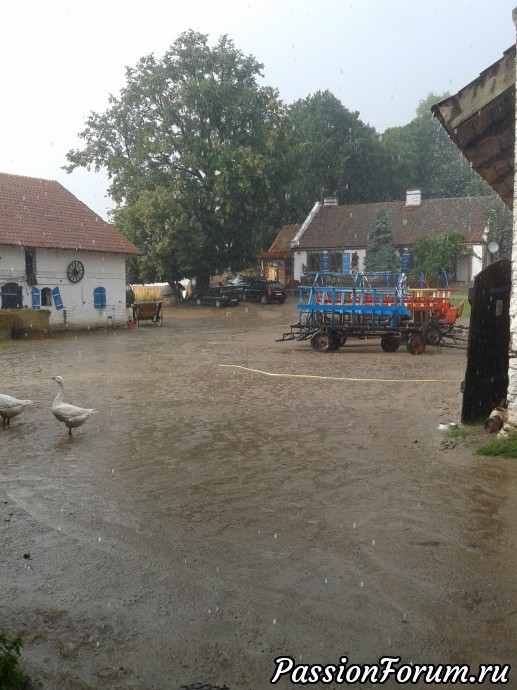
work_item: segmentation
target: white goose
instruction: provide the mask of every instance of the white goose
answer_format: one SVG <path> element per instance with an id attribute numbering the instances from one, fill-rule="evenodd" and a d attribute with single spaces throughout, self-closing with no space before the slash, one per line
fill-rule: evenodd
<path id="1" fill-rule="evenodd" d="M 95 409 L 87 408 L 82 408 L 74 405 L 63 403 L 64 391 L 64 382 L 62 376 L 56 376 L 51 378 L 59 384 L 59 390 L 51 406 L 51 410 L 55 417 L 66 425 L 71 436 L 72 429 L 80 426 L 85 423 L 89 416 L 97 412 Z"/>
<path id="2" fill-rule="evenodd" d="M 3 426 L 9 425 L 11 419 L 18 415 L 29 405 L 33 404 L 33 400 L 26 400 L 20 399 L 4 394 L 0 394 L 0 415 L 3 420 Z"/>

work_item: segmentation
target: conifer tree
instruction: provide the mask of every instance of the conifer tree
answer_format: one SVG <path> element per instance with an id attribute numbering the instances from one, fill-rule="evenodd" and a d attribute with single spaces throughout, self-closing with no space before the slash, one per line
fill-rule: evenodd
<path id="1" fill-rule="evenodd" d="M 369 232 L 364 264 L 367 271 L 394 271 L 398 270 L 400 261 L 397 255 L 388 221 L 388 217 L 387 213 L 384 209 L 380 209 L 377 213 Z"/>

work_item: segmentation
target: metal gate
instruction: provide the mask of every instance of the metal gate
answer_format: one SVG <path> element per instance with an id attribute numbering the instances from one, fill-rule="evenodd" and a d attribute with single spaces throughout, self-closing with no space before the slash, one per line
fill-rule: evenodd
<path id="1" fill-rule="evenodd" d="M 462 408 L 462 422 L 471 422 L 486 418 L 495 407 L 507 396 L 510 329 L 509 307 L 511 287 L 511 264 L 509 260 L 504 259 L 490 265 L 476 276 L 473 287 L 469 293 L 469 300 L 471 304 L 471 312 Z"/>

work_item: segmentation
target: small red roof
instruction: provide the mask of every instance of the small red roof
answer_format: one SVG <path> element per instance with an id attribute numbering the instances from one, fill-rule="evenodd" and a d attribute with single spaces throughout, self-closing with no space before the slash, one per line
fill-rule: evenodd
<path id="1" fill-rule="evenodd" d="M 53 248 L 128 254 L 141 254 L 137 247 L 56 181 L 8 174 L 0 173 L 0 245 L 9 245 L 42 248 Z"/>
<path id="2" fill-rule="evenodd" d="M 270 247 L 267 251 L 260 255 L 259 259 L 267 259 L 282 258 L 290 256 L 292 252 L 291 247 L 291 243 L 300 227 L 299 225 L 293 224 L 286 224 L 282 226 Z"/>

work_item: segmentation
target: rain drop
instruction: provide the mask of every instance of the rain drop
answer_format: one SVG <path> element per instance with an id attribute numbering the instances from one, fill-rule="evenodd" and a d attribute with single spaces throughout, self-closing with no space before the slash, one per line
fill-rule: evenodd
<path id="1" fill-rule="evenodd" d="M 276 618 L 274 618 L 272 622 L 273 622 L 273 625 L 276 625 Z"/>

